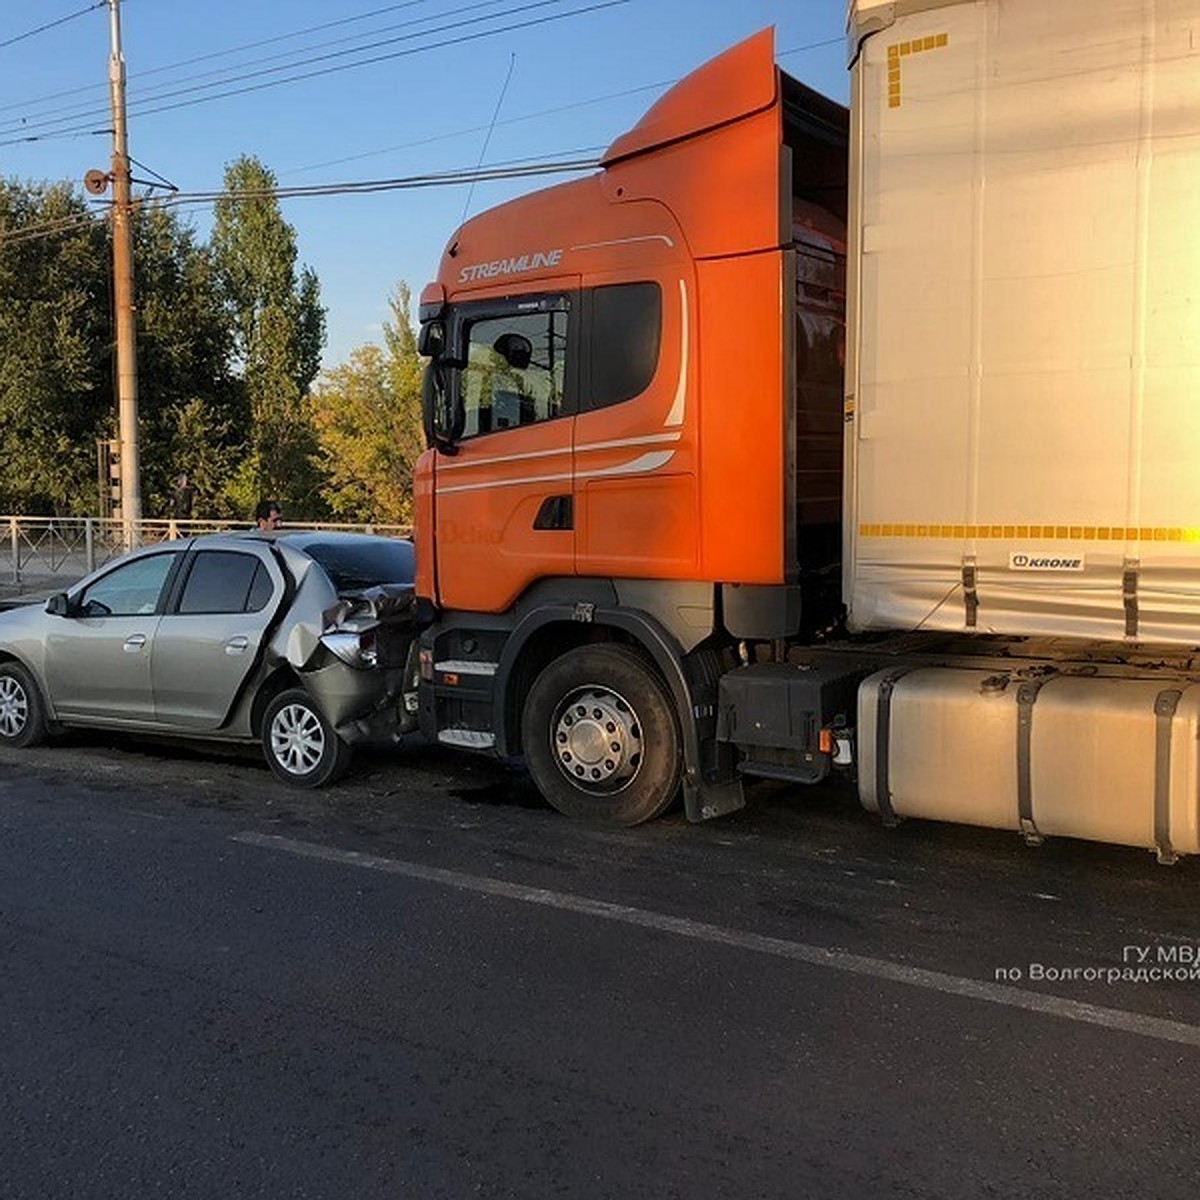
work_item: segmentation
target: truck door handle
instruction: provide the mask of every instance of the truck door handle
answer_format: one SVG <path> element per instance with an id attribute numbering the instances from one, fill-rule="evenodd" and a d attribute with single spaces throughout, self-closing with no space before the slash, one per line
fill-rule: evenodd
<path id="1" fill-rule="evenodd" d="M 243 653 L 248 647 L 248 638 L 244 636 L 238 636 L 229 640 L 224 647 L 226 655 L 237 655 Z"/>
<path id="2" fill-rule="evenodd" d="M 124 643 L 123 648 L 126 653 L 139 653 L 143 648 L 147 639 L 144 634 L 133 634 L 126 638 Z"/>
<path id="3" fill-rule="evenodd" d="M 540 506 L 533 524 L 534 530 L 573 530 L 573 495 L 567 494 L 546 497 Z"/>

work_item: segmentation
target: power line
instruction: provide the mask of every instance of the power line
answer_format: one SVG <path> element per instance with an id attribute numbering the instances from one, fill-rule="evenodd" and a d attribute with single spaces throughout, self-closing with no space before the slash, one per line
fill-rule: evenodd
<path id="1" fill-rule="evenodd" d="M 112 127 L 107 128 L 83 130 L 79 129 L 57 132 L 20 136 L 0 141 L 0 147 L 51 140 L 88 137 L 93 136 L 112 136 Z"/>
<path id="2" fill-rule="evenodd" d="M 283 59 L 295 59 L 300 55 L 385 33 L 434 20 L 504 3 L 510 0 L 479 0 L 475 3 L 450 9 L 442 13 L 401 22 L 356 34 L 204 72 L 169 81 L 134 98 L 138 102 L 147 103 L 184 94 L 188 91 L 203 90 L 203 86 L 214 87 L 252 77 L 246 68 Z M 98 109 L 90 102 L 83 106 L 76 102 L 18 118 L 11 117 L 0 120 L 0 125 L 14 128 L 0 128 L 0 134 L 15 132 L 16 127 L 35 128 L 51 126 L 89 117 Z M 229 77 L 193 88 L 171 91 L 179 85 L 223 75 Z M 299 32 L 248 44 L 248 48 L 288 39 L 309 31 Z M 377 41 L 342 52 L 351 54 L 372 49 L 384 43 Z M 301 59 L 274 69 L 280 71 L 304 65 L 317 59 Z M 221 51 L 183 62 L 196 62 L 227 54 L 233 51 Z M 132 77 L 136 80 L 169 68 L 157 68 Z M 98 89 L 94 87 L 59 93 L 64 96 Z M 407 7 L 430 0 L 407 0 L 407 3 L 390 7 Z M 0 112 L 19 106 L 19 104 L 0 107 Z M 342 21 L 314 27 L 320 29 Z M 566 0 L 550 0 L 562 4 Z M 241 75 L 231 74 L 240 71 Z M 375 12 L 389 11 L 384 9 Z"/>
<path id="3" fill-rule="evenodd" d="M 778 51 L 775 57 L 782 58 L 803 52 L 835 45 L 845 44 L 845 36 L 834 37 Z"/>
<path id="4" fill-rule="evenodd" d="M 510 55 L 508 70 L 480 151 L 477 168 L 482 168 L 487 149 L 506 93 L 510 84 L 516 62 L 516 53 Z M 459 224 L 465 221 L 474 192 L 474 182 L 472 182 L 465 200 L 463 214 Z"/>
<path id="5" fill-rule="evenodd" d="M 245 62 L 188 76 L 160 85 L 160 91 L 150 91 L 135 98 L 140 102 L 147 103 L 183 94 L 200 88 L 166 91 L 161 89 L 224 75 L 231 76 L 226 79 L 216 79 L 210 86 L 214 87 L 263 74 L 287 70 L 340 55 L 351 55 L 389 44 L 388 40 L 377 40 L 333 54 L 307 59 L 298 59 L 300 55 L 369 38 L 450 16 L 457 16 L 483 8 L 494 7 L 512 0 L 476 0 L 476 2 L 453 8 L 441 13 L 411 19 L 304 47 L 252 59 Z M 298 60 L 261 72 L 246 72 L 248 68 L 289 58 Z M 409 36 L 416 37 L 458 26 L 452 25 L 416 33 Z M 543 3 L 563 3 L 567 0 L 542 0 Z M 424 3 L 428 0 L 409 0 L 410 3 Z M 283 35 L 283 38 L 266 39 L 276 41 L 295 35 Z M 485 16 L 479 20 L 493 19 Z M 399 37 L 391 41 L 405 40 Z M 499 16 L 510 15 L 502 12 Z M 241 71 L 241 75 L 231 74 Z"/>
<path id="6" fill-rule="evenodd" d="M 432 2 L 434 0 L 403 0 L 403 2 L 389 5 L 297 30 L 234 46 L 132 73 L 130 78 L 135 83 L 148 77 L 217 58 L 232 56 L 250 50 L 292 39 L 331 28 L 343 26 L 390 12 L 413 7 Z M 19 108 L 40 105 L 53 100 L 88 93 L 104 93 L 108 85 L 98 84 L 62 90 L 37 97 L 0 105 L 0 113 Z M 366 157 L 412 146 L 427 144 L 423 141 L 403 144 L 340 159 L 328 161 L 297 169 L 305 170 L 352 161 L 356 158 Z M 839 44 L 844 41 L 844 37 L 840 36 L 785 49 L 779 51 L 777 57 L 782 58 L 807 51 Z M 600 102 L 607 99 L 652 89 L 657 86 L 668 86 L 673 80 L 664 83 L 637 88 L 588 101 L 580 102 L 581 105 Z M 80 117 L 96 109 L 81 110 L 71 106 L 63 106 L 35 115 L 38 121 L 57 113 L 74 110 Z M 238 69 L 232 67 L 196 76 L 186 77 L 178 82 L 187 82 L 193 79 L 204 78 L 210 75 Z M 105 0 L 98 0 L 95 4 L 63 19 L 68 20 L 102 6 Z M 28 119 L 9 118 L 0 124 L 19 126 Z M 379 30 L 364 32 L 353 37 L 364 37 L 399 26 L 389 26 Z M 336 45 L 341 41 L 354 39 L 339 39 L 339 40 L 304 48 L 309 50 L 327 45 Z M 303 48 L 275 57 L 285 57 L 297 55 L 306 52 Z M 43 135 L 38 140 L 61 136 L 86 136 L 73 133 L 68 135 Z M 527 117 L 519 117 L 498 123 L 505 124 L 528 119 Z M 460 131 L 465 134 L 476 132 L 483 128 L 482 126 Z M 460 8 L 448 10 L 449 14 L 464 10 Z M 488 3 L 500 3 L 504 0 L 487 0 Z M 549 113 L 560 111 L 560 109 L 543 110 Z M 147 95 L 146 102 L 156 98 Z M 5 146 L 16 142 L 3 142 Z M 0 134 L 10 131 L 0 129 Z M 35 141 L 33 137 L 22 140 Z M 98 133 L 108 133 L 108 130 L 102 130 Z M 29 36 L 36 31 L 21 36 Z M 268 58 L 259 61 L 270 61 Z"/>
<path id="7" fill-rule="evenodd" d="M 540 158 L 515 161 L 490 167 L 470 167 L 403 177 L 239 191 L 180 192 L 154 201 L 155 206 L 164 207 L 206 205 L 222 200 L 241 202 L 262 199 L 287 199 L 368 194 L 390 191 L 455 185 L 595 170 L 600 164 L 595 157 L 547 160 Z"/>
<path id="8" fill-rule="evenodd" d="M 392 4 L 363 13 L 336 19 L 302 29 L 243 44 L 157 67 L 140 73 L 136 78 L 141 78 L 216 58 L 235 54 L 269 45 L 378 16 L 390 12 L 422 5 L 434 0 L 403 0 L 403 2 Z"/>
<path id="9" fill-rule="evenodd" d="M 454 22 L 415 33 L 382 40 L 357 48 L 324 54 L 283 66 L 251 72 L 214 83 L 165 92 L 131 105 L 131 116 L 146 116 L 302 81 L 411 55 L 549 23 L 628 3 L 630 0 L 603 0 L 568 11 L 508 24 L 470 34 L 447 38 L 346 63 L 341 63 L 246 86 L 217 91 L 168 104 L 155 103 L 158 101 L 291 70 L 297 67 L 365 52 L 381 47 L 492 20 L 501 19 L 569 0 L 531 0 L 500 13 Z M 75 117 L 62 117 L 35 121 L 24 128 L 36 130 L 62 125 Z M 41 138 L 90 131 L 79 125 L 67 129 L 36 135 Z M 0 142 L 1 146 L 36 140 L 34 135 L 28 134 Z"/>
<path id="10" fill-rule="evenodd" d="M 137 79 L 220 57 L 234 54 L 250 49 L 300 36 L 326 28 L 368 18 L 386 12 L 430 2 L 432 0 L 404 0 L 404 2 L 390 5 L 366 13 L 343 18 L 304 29 L 216 51 L 141 71 L 130 77 Z M 0 112 L 28 105 L 38 105 L 48 101 L 85 93 L 105 90 L 106 85 L 84 85 L 0 106 Z M 98 0 L 97 7 L 106 0 Z"/>
<path id="11" fill-rule="evenodd" d="M 73 231 L 95 223 L 96 219 L 92 213 L 85 212 L 29 226 L 18 227 L 10 231 L 0 230 L 0 254 L 9 247 L 26 242 Z"/>
<path id="12" fill-rule="evenodd" d="M 339 165 L 405 149 L 415 148 L 479 132 L 488 127 L 480 125 L 372 150 L 306 165 L 282 174 L 294 174 Z M 669 79 L 618 91 L 564 105 L 557 106 L 518 116 L 497 121 L 497 125 L 511 125 L 620 98 L 668 87 L 676 83 L 679 79 Z M 73 138 L 111 134 L 111 128 L 98 130 L 53 132 L 37 135 L 29 135 L 6 140 L 0 140 L 0 146 L 7 146 L 21 143 L 69 137 Z M 779 51 L 777 56 L 781 58 L 841 43 L 843 39 L 839 36 L 795 46 Z M 424 0 L 407 0 L 407 4 L 388 6 L 388 9 L 376 10 L 371 14 L 362 14 L 365 16 L 399 7 L 407 7 L 414 3 L 424 2 Z M 251 43 L 247 46 L 255 46 L 312 31 L 307 30 L 291 35 L 284 35 L 258 43 Z M 447 43 L 439 43 L 431 46 L 415 48 L 404 53 L 416 53 L 422 50 L 438 48 Z M 498 29 L 485 32 L 467 40 L 473 40 L 496 33 L 509 31 L 506 29 Z M 557 15 L 553 19 L 559 19 L 576 15 L 576 11 Z M 340 21 L 328 23 L 332 25 L 341 24 L 360 18 L 345 18 Z M 370 64 L 364 63 L 345 64 L 337 69 L 348 69 L 353 66 Z M 293 81 L 291 80 L 278 80 L 277 85 Z M 624 3 L 628 0 L 612 0 L 613 3 Z M 197 99 L 191 103 L 200 103 L 203 99 Z M 609 7 L 608 3 L 596 7 Z M 168 68 L 158 68 L 155 70 L 164 70 Z M 583 12 L 592 10 L 584 8 Z M 234 82 L 232 79 L 223 82 Z"/>
<path id="13" fill-rule="evenodd" d="M 200 97 L 189 101 L 138 110 L 135 115 L 144 116 L 279 86 L 405 57 L 430 50 L 463 44 L 504 33 L 530 28 L 626 4 L 631 0 L 600 0 L 567 12 L 548 15 L 494 28 L 371 57 L 357 62 L 340 64 L 272 81 Z M 498 15 L 507 16 L 551 3 L 560 3 L 564 0 L 536 0 L 536 3 L 527 4 Z"/>
<path id="14" fill-rule="evenodd" d="M 290 169 L 279 174 L 288 175 L 335 166 L 400 150 L 421 147 L 484 131 L 488 127 L 481 125 L 476 125 L 416 140 Z M 669 86 L 678 80 L 667 80 L 628 89 L 497 121 L 497 126 L 508 126 L 596 104 Z"/>
<path id="15" fill-rule="evenodd" d="M 401 150 L 415 148 L 481 132 L 488 128 L 482 124 L 448 132 L 306 165 L 280 172 L 281 175 L 292 175 L 344 164 Z M 679 76 L 536 111 L 496 121 L 496 126 L 508 126 L 639 94 L 668 88 L 679 82 Z M 777 53 L 779 58 L 843 43 L 842 36 L 799 45 Z"/>
<path id="16" fill-rule="evenodd" d="M 375 194 L 383 192 L 441 187 L 591 171 L 600 165 L 597 157 L 561 157 L 531 156 L 485 167 L 462 168 L 402 177 L 280 188 L 240 191 L 179 192 L 145 202 L 147 209 L 206 207 L 223 200 L 239 203 L 265 199 L 278 200 Z M 8 231 L 0 230 L 0 253 L 11 246 L 80 229 L 98 221 L 92 212 L 77 213 Z M 566 153 L 577 155 L 600 151 L 601 146 Z"/>
<path id="17" fill-rule="evenodd" d="M 81 9 L 0 42 L 0 50 L 66 23 L 105 5 L 108 0 L 95 0 L 95 2 Z"/>

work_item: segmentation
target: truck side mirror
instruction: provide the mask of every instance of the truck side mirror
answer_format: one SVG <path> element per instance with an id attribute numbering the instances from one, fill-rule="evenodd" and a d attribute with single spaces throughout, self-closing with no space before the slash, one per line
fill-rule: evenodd
<path id="1" fill-rule="evenodd" d="M 425 368 L 422 384 L 422 410 L 424 430 L 427 443 L 445 454 L 452 455 L 457 453 L 456 440 L 461 434 L 461 421 L 456 419 L 445 369 L 438 359 L 434 358 Z"/>
<path id="2" fill-rule="evenodd" d="M 418 335 L 417 347 L 420 354 L 424 356 L 436 359 L 442 357 L 445 351 L 445 325 L 440 321 L 429 321 L 421 325 Z"/>

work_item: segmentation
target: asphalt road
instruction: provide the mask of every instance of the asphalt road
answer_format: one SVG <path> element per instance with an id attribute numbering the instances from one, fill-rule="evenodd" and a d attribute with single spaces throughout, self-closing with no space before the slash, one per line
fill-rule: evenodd
<path id="1" fill-rule="evenodd" d="M 695 828 L 676 815 L 634 831 L 588 830 L 549 812 L 521 779 L 485 763 L 416 746 L 369 756 L 351 780 L 316 796 L 287 789 L 251 760 L 78 737 L 31 753 L 0 752 L 0 1197 L 409 1197 L 1194 1196 L 1198 1158 L 1193 1118 L 1200 1086 L 1200 979 L 1108 980 L 1126 966 L 1179 968 L 1200 946 L 1200 863 L 1160 869 L 1146 853 L 1059 842 L 1031 851 L 1010 835 L 911 823 L 887 832 L 836 791 L 759 786 L 746 813 Z"/>

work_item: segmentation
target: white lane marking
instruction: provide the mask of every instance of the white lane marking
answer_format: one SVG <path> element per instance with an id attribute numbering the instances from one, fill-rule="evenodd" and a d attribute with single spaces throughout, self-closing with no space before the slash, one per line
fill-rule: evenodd
<path id="1" fill-rule="evenodd" d="M 705 942 L 737 948 L 904 985 L 1025 1010 L 1168 1042 L 1200 1047 L 1200 1026 L 1079 1002 L 1052 995 L 819 947 L 594 899 L 401 860 L 395 860 L 249 831 L 231 836 L 235 842 L 409 878 L 466 891 L 591 916 Z"/>

